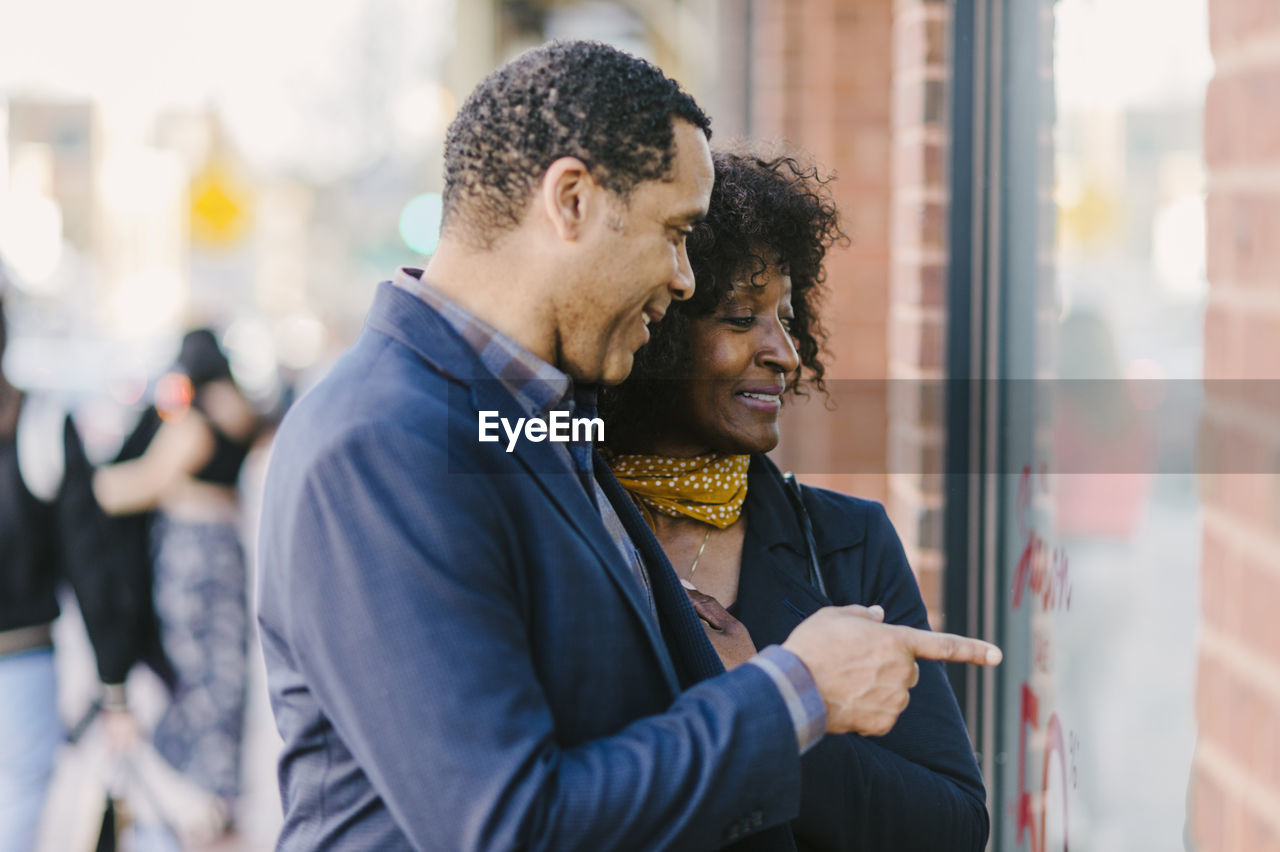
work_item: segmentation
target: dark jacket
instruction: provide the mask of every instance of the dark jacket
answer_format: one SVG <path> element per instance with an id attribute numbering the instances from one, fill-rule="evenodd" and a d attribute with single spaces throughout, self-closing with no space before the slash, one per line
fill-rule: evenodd
<path id="1" fill-rule="evenodd" d="M 25 486 L 19 467 L 17 445 L 13 435 L 0 440 L 0 631 L 50 623 L 58 614 L 56 590 L 61 572 L 58 554 L 58 533 L 54 505 L 37 499 Z"/>
<path id="2" fill-rule="evenodd" d="M 800 816 L 792 824 L 799 850 L 880 850 L 941 852 L 983 849 L 989 832 L 985 789 L 959 709 L 940 663 L 920 660 L 920 683 L 912 690 L 910 703 L 890 733 L 882 737 L 828 736 L 802 758 L 803 795 Z M 926 611 L 899 539 L 881 504 L 815 488 L 803 487 L 804 503 L 812 521 L 822 573 L 831 600 L 823 599 L 807 580 L 807 557 L 802 530 L 777 467 L 764 456 L 752 458 L 745 512 L 748 521 L 737 602 L 730 610 L 745 624 L 758 648 L 782 642 L 803 619 L 824 605 L 881 604 L 887 622 L 928 629 Z"/>
<path id="3" fill-rule="evenodd" d="M 63 476 L 56 497 L 46 504 L 29 493 L 18 470 L 16 443 L 11 437 L 0 445 L 0 631 L 49 623 L 59 615 L 57 588 L 67 580 L 73 588 L 97 661 L 99 676 L 104 683 L 121 683 L 135 662 L 147 661 L 170 686 L 174 678 L 159 646 L 159 634 L 151 604 L 150 563 L 144 531 L 131 530 L 125 521 L 107 516 L 98 505 L 92 491 L 92 469 L 70 417 L 63 422 Z"/>
<path id="4" fill-rule="evenodd" d="M 293 407 L 278 432 L 267 482 L 260 542 L 260 624 L 271 702 L 284 744 L 279 770 L 285 811 L 279 849 L 380 849 L 710 850 L 765 826 L 785 826 L 799 811 L 800 770 L 795 731 L 784 702 L 767 674 L 750 665 L 681 688 L 719 665 L 678 580 L 658 554 L 648 565 L 661 621 L 655 625 L 642 590 L 626 568 L 587 490 L 547 443 L 518 442 L 514 450 L 477 440 L 479 410 L 520 417 L 517 405 L 440 315 L 407 292 L 382 284 L 361 337 L 324 379 Z"/>

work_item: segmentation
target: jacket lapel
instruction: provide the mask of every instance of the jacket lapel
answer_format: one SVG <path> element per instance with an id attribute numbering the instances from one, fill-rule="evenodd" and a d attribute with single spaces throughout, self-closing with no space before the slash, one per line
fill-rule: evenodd
<path id="1" fill-rule="evenodd" d="M 686 594 L 658 541 L 625 491 L 613 475 L 607 464 L 597 453 L 595 457 L 596 477 L 642 557 L 649 576 L 664 636 L 680 671 L 680 684 L 686 688 L 696 682 L 721 674 L 725 670 Z"/>
<path id="2" fill-rule="evenodd" d="M 752 457 L 744 512 L 748 523 L 743 549 L 738 598 L 733 611 L 741 620 L 752 625 L 752 634 L 758 645 L 782 641 L 807 616 L 832 602 L 818 592 L 808 581 L 808 555 L 803 533 L 779 471 L 765 456 Z"/>
<path id="3" fill-rule="evenodd" d="M 674 691 L 678 691 L 677 678 L 637 578 L 632 575 L 602 521 L 599 510 L 579 480 L 548 441 L 536 443 L 524 440 L 517 442 L 512 454 L 577 531 L 590 545 L 620 593 L 627 600 L 659 658 L 663 670 Z M 510 395 L 496 380 L 479 380 L 471 384 L 471 403 L 477 413 L 482 410 L 493 410 L 512 421 L 524 415 Z"/>
<path id="4" fill-rule="evenodd" d="M 369 314 L 368 326 L 393 338 L 418 354 L 429 366 L 452 380 L 450 406 L 466 406 L 478 422 L 479 410 L 494 411 L 512 422 L 525 415 L 503 385 L 489 373 L 471 348 L 439 314 L 420 299 L 386 282 L 380 284 Z M 520 440 L 511 453 L 595 553 L 619 592 L 628 602 L 658 658 L 661 667 L 674 693 L 680 688 L 670 655 L 650 612 L 648 603 L 605 527 L 592 498 L 550 443 Z M 504 463 L 495 475 L 511 475 L 512 468 Z"/>

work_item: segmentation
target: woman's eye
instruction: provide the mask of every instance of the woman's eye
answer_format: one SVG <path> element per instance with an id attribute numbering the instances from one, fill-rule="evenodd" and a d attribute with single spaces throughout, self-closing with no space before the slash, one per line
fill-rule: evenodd
<path id="1" fill-rule="evenodd" d="M 790 332 L 794 324 L 794 317 L 781 317 L 780 320 L 782 326 L 786 331 Z"/>
<path id="2" fill-rule="evenodd" d="M 755 323 L 755 316 L 747 315 L 749 316 L 730 316 L 722 317 L 722 321 L 738 328 L 749 328 Z"/>

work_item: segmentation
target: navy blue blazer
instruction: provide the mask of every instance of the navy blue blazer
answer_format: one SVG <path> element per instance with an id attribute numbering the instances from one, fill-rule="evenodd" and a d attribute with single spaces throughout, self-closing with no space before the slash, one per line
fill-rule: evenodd
<path id="1" fill-rule="evenodd" d="M 959 709 L 940 662 L 920 660 L 920 682 L 912 689 L 910 703 L 889 734 L 882 737 L 828 736 L 802 758 L 803 795 L 800 814 L 792 825 L 798 850 L 894 850 L 898 852 L 981 852 L 990 833 L 985 789 Z M 807 486 L 801 490 L 812 524 L 828 600 L 808 582 L 808 562 L 803 533 L 777 467 L 763 455 L 752 458 L 744 513 L 748 520 L 737 601 L 730 610 L 742 621 L 759 647 L 783 641 L 802 620 L 822 606 L 856 604 L 884 606 L 885 621 L 928 630 L 927 613 L 898 537 L 881 504 Z"/>
<path id="2" fill-rule="evenodd" d="M 279 429 L 268 474 L 260 542 L 260 625 L 272 706 L 284 744 L 278 772 L 285 812 L 280 849 L 576 850 L 714 849 L 751 834 L 742 848 L 789 848 L 787 822 L 798 814 L 801 784 L 795 732 L 784 703 L 767 674 L 750 664 L 725 674 L 657 544 L 611 477 L 602 480 L 646 557 L 661 617 L 656 624 L 586 490 L 546 443 L 521 442 L 510 455 L 503 444 L 478 442 L 478 410 L 521 416 L 512 400 L 447 323 L 418 298 L 383 283 L 361 336 L 326 378 L 296 404 Z"/>

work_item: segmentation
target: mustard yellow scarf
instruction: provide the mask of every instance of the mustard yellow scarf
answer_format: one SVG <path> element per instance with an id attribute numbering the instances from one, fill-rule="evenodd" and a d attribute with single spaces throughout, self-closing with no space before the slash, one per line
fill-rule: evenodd
<path id="1" fill-rule="evenodd" d="M 651 455 L 627 454 L 606 456 L 615 476 L 640 507 L 651 527 L 655 525 L 650 512 L 655 511 L 675 517 L 687 516 L 724 530 L 738 520 L 746 495 L 750 455 L 725 455 L 712 453 L 690 458 L 679 458 Z"/>

